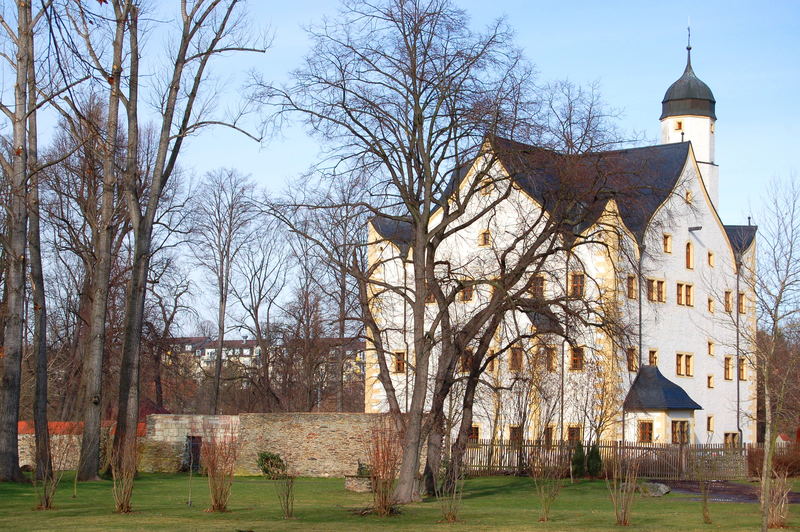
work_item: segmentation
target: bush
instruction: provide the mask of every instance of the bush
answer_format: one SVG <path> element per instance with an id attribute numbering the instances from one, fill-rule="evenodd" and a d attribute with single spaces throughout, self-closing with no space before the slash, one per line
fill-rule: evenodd
<path id="1" fill-rule="evenodd" d="M 598 446 L 595 442 L 590 448 L 587 458 L 587 471 L 590 477 L 594 478 L 598 478 L 602 471 L 602 460 Z"/>
<path id="2" fill-rule="evenodd" d="M 789 476 L 796 476 L 800 475 L 800 444 L 793 444 L 788 446 L 776 448 L 773 457 L 773 470 L 777 473 L 785 473 Z M 761 477 L 764 455 L 764 451 L 762 448 L 752 447 L 747 451 L 748 472 L 750 476 L 757 477 Z"/>
<path id="3" fill-rule="evenodd" d="M 280 479 L 286 476 L 287 467 L 284 461 L 279 454 L 268 452 L 259 452 L 257 460 L 257 464 L 262 473 L 268 478 L 274 480 Z"/>
<path id="4" fill-rule="evenodd" d="M 571 465 L 572 473 L 573 477 L 578 478 L 585 476 L 586 470 L 585 465 L 586 457 L 584 448 L 581 442 L 578 441 L 573 451 Z"/>

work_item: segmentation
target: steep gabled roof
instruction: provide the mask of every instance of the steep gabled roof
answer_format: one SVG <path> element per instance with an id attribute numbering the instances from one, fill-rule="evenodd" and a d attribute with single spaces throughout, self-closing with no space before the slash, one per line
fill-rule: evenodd
<path id="1" fill-rule="evenodd" d="M 692 400 L 683 388 L 664 377 L 656 366 L 650 365 L 641 367 L 623 403 L 623 411 L 652 411 L 675 410 L 697 410 L 702 408 L 699 404 Z"/>
<path id="2" fill-rule="evenodd" d="M 724 227 L 731 245 L 736 253 L 740 254 L 748 249 L 753 242 L 757 232 L 757 226 L 745 225 L 725 225 Z"/>
<path id="3" fill-rule="evenodd" d="M 558 200 L 557 195 L 574 187 L 579 188 L 585 204 L 594 211 L 582 216 L 582 226 L 592 223 L 602 211 L 603 199 L 615 199 L 624 222 L 632 233 L 641 239 L 647 224 L 659 206 L 665 201 L 676 185 L 687 160 L 690 143 L 686 142 L 583 154 L 572 156 L 497 137 L 492 140 L 492 145 L 500 161 L 509 173 L 512 180 L 547 209 Z"/>
<path id="4" fill-rule="evenodd" d="M 397 246 L 404 256 L 407 252 L 413 236 L 411 223 L 407 221 L 395 219 L 391 219 L 383 216 L 374 216 L 371 221 L 372 225 L 376 231 L 383 239 L 387 240 Z"/>
<path id="5" fill-rule="evenodd" d="M 566 203 L 576 203 L 581 211 L 575 212 L 576 230 L 580 231 L 595 222 L 602 213 L 607 200 L 615 199 L 622 219 L 628 229 L 641 241 L 648 223 L 658 208 L 674 190 L 688 157 L 690 143 L 686 142 L 574 155 L 569 155 L 499 137 L 490 137 L 488 141 L 497 159 L 509 174 L 510 179 L 548 211 Z M 371 222 L 380 236 L 396 245 L 405 253 L 412 237 L 410 222 L 376 216 Z M 447 187 L 447 193 L 454 191 L 457 180 L 466 174 L 463 170 L 455 173 Z"/>

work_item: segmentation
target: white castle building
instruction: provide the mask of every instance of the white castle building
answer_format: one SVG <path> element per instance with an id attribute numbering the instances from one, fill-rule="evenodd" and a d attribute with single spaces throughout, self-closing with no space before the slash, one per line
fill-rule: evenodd
<path id="1" fill-rule="evenodd" d="M 480 438 L 573 439 L 605 439 L 670 443 L 734 443 L 755 441 L 756 378 L 747 358 L 756 328 L 751 281 L 755 265 L 755 226 L 724 225 L 718 214 L 719 172 L 715 157 L 715 100 L 710 88 L 694 74 L 690 46 L 685 72 L 667 91 L 662 102 L 660 145 L 568 157 L 562 154 L 500 138 L 487 139 L 482 153 L 449 192 L 453 194 L 474 185 L 475 175 L 483 175 L 479 193 L 472 195 L 463 218 L 474 220 L 439 244 L 436 263 L 448 265 L 441 274 L 441 285 L 451 287 L 457 278 L 457 294 L 449 302 L 453 324 L 463 324 L 492 301 L 498 288 L 527 302 L 507 311 L 489 346 L 474 399 L 472 436 Z M 367 343 L 365 411 L 388 411 L 386 388 L 380 379 L 378 357 L 384 358 L 400 408 L 407 408 L 414 380 L 414 361 L 409 300 L 383 288 L 373 305 L 382 341 Z M 530 275 L 505 285 L 499 260 L 513 261 L 555 214 L 553 196 L 568 188 L 570 176 L 585 181 L 591 176 L 593 201 L 586 204 L 567 238 L 555 234 L 535 244 L 550 249 Z M 414 287 L 413 269 L 408 258 L 411 233 L 403 222 L 374 219 L 370 229 L 370 261 L 382 286 Z M 469 372 L 471 351 L 465 348 L 447 408 L 449 430 L 456 430 L 462 407 L 460 375 Z M 440 303 L 429 294 L 426 301 L 435 315 Z M 430 379 L 429 404 L 436 372 L 435 355 Z"/>

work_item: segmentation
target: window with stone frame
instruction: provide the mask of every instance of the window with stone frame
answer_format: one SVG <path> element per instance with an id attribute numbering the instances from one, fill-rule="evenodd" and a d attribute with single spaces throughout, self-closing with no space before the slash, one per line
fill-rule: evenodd
<path id="1" fill-rule="evenodd" d="M 654 439 L 653 425 L 653 421 L 647 420 L 638 421 L 637 429 L 638 443 L 653 443 Z"/>
<path id="2" fill-rule="evenodd" d="M 394 373 L 405 373 L 405 357 L 406 355 L 404 351 L 397 351 L 393 353 L 393 365 L 392 365 Z"/>
<path id="3" fill-rule="evenodd" d="M 712 389 L 710 388 L 714 388 L 714 375 L 712 374 L 708 375 L 707 376 L 707 388 Z"/>
<path id="4" fill-rule="evenodd" d="M 638 296 L 637 289 L 636 277 L 632 275 L 628 275 L 626 282 L 626 294 L 628 299 L 637 299 Z"/>
<path id="5" fill-rule="evenodd" d="M 466 285 L 468 286 L 463 286 L 460 292 L 460 298 L 462 302 L 467 302 L 472 301 L 474 293 L 474 289 L 472 285 Z"/>
<path id="6" fill-rule="evenodd" d="M 548 372 L 556 372 L 556 348 L 553 346 L 547 345 L 549 346 L 543 346 L 540 350 L 541 359 L 544 367 Z"/>
<path id="7" fill-rule="evenodd" d="M 724 304 L 725 312 L 732 312 L 733 307 L 732 306 L 732 291 L 729 290 L 724 292 Z"/>
<path id="8" fill-rule="evenodd" d="M 583 371 L 584 367 L 585 358 L 584 349 L 583 347 L 572 347 L 570 351 L 570 370 L 575 371 Z"/>
<path id="9" fill-rule="evenodd" d="M 479 426 L 475 425 L 472 425 L 469 430 L 468 440 L 476 442 L 480 439 L 480 430 Z"/>
<path id="10" fill-rule="evenodd" d="M 657 365 L 658 359 L 658 354 L 657 350 L 653 349 L 650 349 L 648 355 L 648 361 L 650 365 Z"/>
<path id="11" fill-rule="evenodd" d="M 584 297 L 585 289 L 585 274 L 580 272 L 572 272 L 570 275 L 570 296 L 576 298 L 580 298 Z"/>
<path id="12" fill-rule="evenodd" d="M 512 442 L 520 442 L 523 440 L 523 436 L 522 427 L 518 425 L 509 425 L 509 440 Z"/>
<path id="13" fill-rule="evenodd" d="M 672 444 L 689 444 L 689 424 L 688 420 L 672 420 L 671 424 L 672 436 Z"/>
<path id="14" fill-rule="evenodd" d="M 582 441 L 582 427 L 579 425 L 570 425 L 567 430 L 567 441 L 572 442 L 577 442 Z"/>
<path id="15" fill-rule="evenodd" d="M 737 310 L 739 314 L 745 314 L 746 312 L 746 302 L 745 295 L 743 292 L 739 292 L 737 298 Z"/>
<path id="16" fill-rule="evenodd" d="M 646 283 L 647 287 L 647 296 L 649 301 L 662 303 L 666 302 L 665 287 L 665 283 L 663 280 L 651 279 L 647 279 Z"/>
<path id="17" fill-rule="evenodd" d="M 483 231 L 479 234 L 478 245 L 481 247 L 487 247 L 491 245 L 491 233 L 488 229 Z"/>
<path id="18" fill-rule="evenodd" d="M 690 270 L 694 268 L 694 259 L 693 244 L 687 241 L 685 249 L 685 267 Z"/>
<path id="19" fill-rule="evenodd" d="M 522 371 L 524 352 L 521 347 L 512 347 L 510 350 L 509 366 L 509 370 L 513 372 L 518 372 Z"/>
<path id="20" fill-rule="evenodd" d="M 638 350 L 634 347 L 630 347 L 626 349 L 626 356 L 627 368 L 629 372 L 634 372 L 638 371 Z"/>
<path id="21" fill-rule="evenodd" d="M 548 426 L 544 428 L 542 436 L 543 442 L 546 445 L 552 445 L 553 441 L 553 428 L 552 426 Z"/>
<path id="22" fill-rule="evenodd" d="M 715 308 L 715 303 L 713 298 L 712 297 L 708 297 L 707 302 L 707 311 L 710 313 L 714 313 Z"/>
<path id="23" fill-rule="evenodd" d="M 724 361 L 724 380 L 733 380 L 733 361 L 731 356 L 725 356 Z"/>
<path id="24" fill-rule="evenodd" d="M 724 447 L 739 447 L 739 434 L 736 432 L 725 432 L 724 435 Z"/>
<path id="25" fill-rule="evenodd" d="M 537 274 L 539 275 L 535 275 L 531 278 L 530 291 L 531 297 L 538 299 L 544 299 L 545 285 L 545 280 L 544 275 Z"/>
<path id="26" fill-rule="evenodd" d="M 714 432 L 714 416 L 712 415 L 708 415 L 706 421 L 707 421 L 706 426 L 707 433 L 708 432 Z"/>
<path id="27" fill-rule="evenodd" d="M 672 236 L 668 234 L 663 234 L 662 239 L 662 248 L 664 253 L 672 253 Z"/>
<path id="28" fill-rule="evenodd" d="M 747 380 L 746 377 L 746 368 L 745 361 L 742 357 L 738 357 L 737 361 L 738 373 L 738 379 L 739 381 L 743 381 Z"/>

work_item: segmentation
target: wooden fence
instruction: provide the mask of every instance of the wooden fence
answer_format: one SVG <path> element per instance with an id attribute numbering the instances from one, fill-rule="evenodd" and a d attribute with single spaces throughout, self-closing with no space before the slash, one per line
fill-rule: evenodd
<path id="1" fill-rule="evenodd" d="M 639 467 L 639 476 L 648 478 L 678 480 L 696 480 L 704 478 L 719 480 L 732 480 L 748 478 L 748 451 L 755 446 L 749 444 L 739 447 L 727 447 L 722 444 L 666 444 L 662 443 L 644 444 L 627 442 L 601 441 L 598 446 L 604 467 L 616 460 L 624 462 L 638 461 Z M 491 475 L 527 475 L 533 469 L 545 467 L 562 467 L 567 473 L 574 447 L 572 442 L 558 442 L 551 444 L 529 440 L 516 441 L 502 440 L 472 440 L 468 446 L 464 462 L 466 474 L 478 476 Z M 591 444 L 584 444 L 584 449 L 587 454 Z"/>

